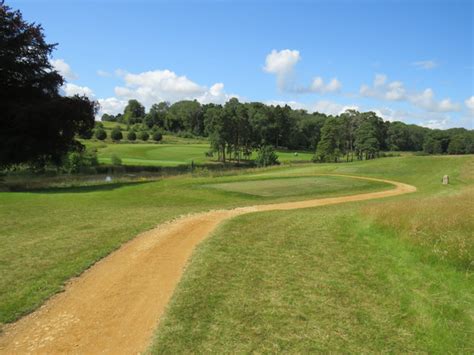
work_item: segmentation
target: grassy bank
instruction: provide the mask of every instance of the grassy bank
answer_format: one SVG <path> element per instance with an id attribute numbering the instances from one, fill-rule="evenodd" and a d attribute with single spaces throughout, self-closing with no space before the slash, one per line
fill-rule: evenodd
<path id="1" fill-rule="evenodd" d="M 292 191 L 291 196 L 284 190 L 274 190 L 270 196 L 241 193 L 215 188 L 216 184 L 243 183 L 250 187 L 255 183 L 271 188 L 277 176 L 280 182 L 286 180 L 276 175 L 282 168 L 231 176 L 215 177 L 195 177 L 188 175 L 150 182 L 116 183 L 80 186 L 72 188 L 54 188 L 24 192 L 0 192 L 0 299 L 0 322 L 10 322 L 41 304 L 46 298 L 58 291 L 66 280 L 82 271 L 140 232 L 151 228 L 160 223 L 183 214 L 217 208 L 227 208 L 251 204 L 303 199 L 312 197 L 363 192 L 389 188 L 385 184 L 355 181 L 348 178 L 314 177 L 311 185 L 303 189 Z M 318 188 L 320 184 L 324 189 Z"/>
<path id="2" fill-rule="evenodd" d="M 318 170 L 383 177 L 413 184 L 419 188 L 417 193 L 384 200 L 294 211 L 264 213 L 242 216 L 228 222 L 198 248 L 159 328 L 151 351 L 155 353 L 220 352 L 398 352 L 471 353 L 474 348 L 473 333 L 474 286 L 472 275 L 474 248 L 473 195 L 474 161 L 472 157 L 408 157 L 334 166 L 306 166 L 290 171 L 280 171 L 281 175 L 304 174 Z M 452 184 L 441 186 L 440 176 L 450 174 Z"/>

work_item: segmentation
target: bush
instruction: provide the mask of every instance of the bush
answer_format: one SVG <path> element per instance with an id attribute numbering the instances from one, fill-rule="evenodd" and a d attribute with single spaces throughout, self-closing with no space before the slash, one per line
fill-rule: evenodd
<path id="1" fill-rule="evenodd" d="M 92 168 L 98 165 L 97 153 L 96 150 L 88 150 L 84 151 L 78 151 L 69 153 L 65 158 L 63 162 L 62 170 L 68 173 L 91 172 L 89 171 L 94 169 Z"/>
<path id="2" fill-rule="evenodd" d="M 157 131 L 155 131 L 152 135 L 152 139 L 157 142 L 161 141 L 163 136 L 162 136 L 161 132 Z"/>
<path id="3" fill-rule="evenodd" d="M 149 137 L 149 136 L 148 132 L 145 131 L 141 131 L 138 136 L 139 139 L 143 141 L 148 141 Z"/>
<path id="4" fill-rule="evenodd" d="M 115 154 L 114 153 L 111 157 L 111 161 L 112 165 L 122 165 L 122 161 L 120 157 Z"/>
<path id="5" fill-rule="evenodd" d="M 279 165 L 278 156 L 275 152 L 273 147 L 271 146 L 262 146 L 258 152 L 256 160 L 256 165 L 260 167 L 264 167 L 274 165 Z"/>
<path id="6" fill-rule="evenodd" d="M 120 141 L 123 137 L 120 127 L 118 127 L 118 126 L 114 128 L 111 133 L 111 137 L 113 141 Z"/>
<path id="7" fill-rule="evenodd" d="M 107 134 L 105 130 L 102 128 L 97 128 L 95 132 L 95 136 L 98 140 L 102 140 L 102 141 L 106 139 L 107 138 Z"/>
<path id="8" fill-rule="evenodd" d="M 129 131 L 127 135 L 127 139 L 130 141 L 135 141 L 137 139 L 137 135 L 136 135 L 135 131 L 131 130 L 132 131 Z"/>

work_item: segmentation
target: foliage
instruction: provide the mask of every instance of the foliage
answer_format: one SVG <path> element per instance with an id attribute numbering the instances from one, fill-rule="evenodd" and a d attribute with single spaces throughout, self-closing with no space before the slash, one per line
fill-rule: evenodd
<path id="1" fill-rule="evenodd" d="M 154 131 L 152 135 L 152 139 L 157 142 L 161 141 L 163 137 L 162 133 L 159 131 Z"/>
<path id="2" fill-rule="evenodd" d="M 111 138 L 112 140 L 117 142 L 124 138 L 120 127 L 118 126 L 117 126 L 112 130 L 111 134 Z"/>
<path id="3" fill-rule="evenodd" d="M 114 154 L 114 155 L 111 156 L 111 161 L 112 165 L 122 165 L 122 161 L 120 157 L 119 156 Z"/>
<path id="4" fill-rule="evenodd" d="M 106 139 L 107 138 L 107 134 L 105 130 L 103 128 L 99 128 L 95 130 L 95 136 L 98 140 L 102 140 L 102 141 Z"/>
<path id="5" fill-rule="evenodd" d="M 149 137 L 149 133 L 146 131 L 140 131 L 138 134 L 138 138 L 143 141 L 148 141 Z"/>
<path id="6" fill-rule="evenodd" d="M 273 147 L 268 145 L 266 146 L 262 146 L 259 150 L 255 161 L 257 166 L 262 167 L 270 166 L 279 164 L 278 157 Z"/>
<path id="7" fill-rule="evenodd" d="M 135 141 L 137 138 L 137 136 L 134 130 L 130 130 L 127 134 L 127 140 L 131 141 Z"/>
<path id="8" fill-rule="evenodd" d="M 62 170 L 70 174 L 75 173 L 80 173 L 82 172 L 87 173 L 91 172 L 91 168 L 92 168 L 98 165 L 98 161 L 97 154 L 96 150 L 91 150 L 89 149 L 87 150 L 71 152 L 64 158 L 62 166 Z"/>
<path id="9" fill-rule="evenodd" d="M 19 11 L 13 11 L 1 0 L 0 7 L 0 109 L 2 115 L 0 122 L 0 168 L 25 163 L 43 167 L 49 161 L 59 165 L 67 152 L 81 149 L 81 144 L 75 139 L 76 135 L 88 137 L 94 125 L 94 118 L 98 105 L 84 96 L 64 97 L 60 95 L 59 90 L 64 81 L 60 74 L 52 68 L 50 57 L 56 45 L 46 43 L 41 25 L 26 22 Z"/>

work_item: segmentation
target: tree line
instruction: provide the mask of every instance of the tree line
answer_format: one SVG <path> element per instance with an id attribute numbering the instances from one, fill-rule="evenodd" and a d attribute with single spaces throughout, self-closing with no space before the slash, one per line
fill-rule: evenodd
<path id="1" fill-rule="evenodd" d="M 136 100 L 130 100 L 122 113 L 116 115 L 104 114 L 101 120 L 123 123 L 129 125 L 142 125 L 154 130 L 160 130 L 192 136 L 207 137 L 210 141 L 212 151 L 217 154 L 217 159 L 224 162 L 230 159 L 240 161 L 249 157 L 254 149 L 258 151 L 267 146 L 292 150 L 315 151 L 314 160 L 321 162 L 337 162 L 343 159 L 349 161 L 376 158 L 383 151 L 421 151 L 427 154 L 474 154 L 474 131 L 461 128 L 454 128 L 445 130 L 433 129 L 405 123 L 385 121 L 374 112 L 359 112 L 351 109 L 334 116 L 316 112 L 310 113 L 304 110 L 294 110 L 290 106 L 268 105 L 259 102 L 241 103 L 234 97 L 223 105 L 213 104 L 201 104 L 197 101 L 185 100 L 174 103 L 162 102 L 152 105 L 148 113 L 142 104 Z"/>

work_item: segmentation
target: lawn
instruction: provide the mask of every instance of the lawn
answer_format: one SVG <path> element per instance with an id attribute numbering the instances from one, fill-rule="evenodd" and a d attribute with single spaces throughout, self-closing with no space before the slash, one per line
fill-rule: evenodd
<path id="1" fill-rule="evenodd" d="M 385 352 L 472 353 L 474 347 L 473 334 L 474 284 L 472 278 L 474 247 L 474 157 L 416 157 L 412 156 L 349 164 L 306 166 L 298 168 L 261 173 L 279 176 L 305 175 L 317 171 L 357 174 L 392 179 L 416 185 L 419 192 L 384 200 L 292 211 L 256 213 L 235 218 L 221 226 L 215 234 L 198 247 L 159 327 L 154 344 L 150 349 L 153 353 L 252 352 L 285 352 L 298 353 L 321 352 Z M 451 184 L 443 187 L 439 178 L 446 173 L 451 176 Z"/>
<path id="2" fill-rule="evenodd" d="M 383 183 L 341 177 L 323 176 L 314 176 L 312 177 L 286 178 L 280 178 L 253 180 L 248 180 L 204 185 L 207 187 L 232 192 L 264 197 L 305 196 L 317 194 L 319 196 L 333 195 L 333 196 L 349 194 L 354 190 L 359 191 L 371 188 L 382 190 L 388 186 Z"/>
<path id="3" fill-rule="evenodd" d="M 10 322 L 37 307 L 49 296 L 60 290 L 66 280 L 78 274 L 134 236 L 163 222 L 187 213 L 206 210 L 314 197 L 328 193 L 316 188 L 307 190 L 304 196 L 299 195 L 288 197 L 284 194 L 265 197 L 231 192 L 207 187 L 211 184 L 226 183 L 246 180 L 252 183 L 261 178 L 270 183 L 269 177 L 283 169 L 282 168 L 251 171 L 240 175 L 217 177 L 194 177 L 189 175 L 169 178 L 151 182 L 125 183 L 116 183 L 68 188 L 55 188 L 25 192 L 0 192 L 0 294 L 0 322 Z M 356 193 L 388 188 L 386 184 L 372 183 L 360 184 L 352 179 L 345 179 L 348 186 L 344 193 Z M 341 186 L 341 178 L 334 177 L 334 184 Z M 326 184 L 332 178 L 325 178 Z M 339 194 L 335 189 L 331 194 Z M 261 176 L 262 172 L 271 174 Z M 292 168 L 286 168 L 290 173 Z"/>
<path id="4" fill-rule="evenodd" d="M 100 163 L 110 164 L 112 155 L 120 157 L 124 165 L 151 166 L 161 166 L 172 167 L 181 165 L 200 164 L 212 164 L 216 163 L 215 158 L 205 156 L 209 149 L 209 143 L 203 143 L 199 141 L 191 139 L 186 139 L 173 136 L 165 136 L 163 142 L 157 143 L 147 143 L 143 142 L 131 143 L 120 143 L 89 141 L 83 141 L 87 146 L 98 150 L 98 157 Z M 279 161 L 283 163 L 311 161 L 313 153 L 309 152 L 300 152 L 278 151 Z M 255 151 L 251 158 L 253 160 L 256 156 Z"/>

